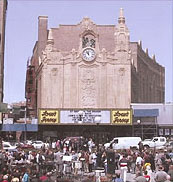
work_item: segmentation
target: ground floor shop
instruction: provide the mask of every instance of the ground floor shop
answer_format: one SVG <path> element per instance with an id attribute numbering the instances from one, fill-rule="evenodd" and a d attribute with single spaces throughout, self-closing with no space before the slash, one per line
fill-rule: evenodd
<path id="1" fill-rule="evenodd" d="M 86 138 L 92 138 L 98 143 L 103 143 L 107 141 L 110 141 L 112 138 L 120 136 L 131 136 L 132 134 L 132 126 L 123 126 L 103 125 L 60 125 L 56 126 L 48 125 L 41 125 L 40 124 L 38 133 L 39 133 L 38 137 L 42 139 L 49 137 L 53 139 L 53 138 L 62 139 L 66 137 L 73 136 L 82 136 Z"/>
<path id="2" fill-rule="evenodd" d="M 20 136 L 22 140 L 26 137 L 29 139 L 38 139 L 43 140 L 47 138 L 56 139 L 62 139 L 66 137 L 73 136 L 83 136 L 89 138 L 89 137 L 93 138 L 96 142 L 103 143 L 110 140 L 115 137 L 128 136 L 136 136 L 140 137 L 144 140 L 156 136 L 164 136 L 167 138 L 171 138 L 173 135 L 173 104 L 132 104 L 130 109 L 105 109 L 101 110 L 95 109 L 76 109 L 72 110 L 68 109 L 40 109 L 39 112 L 38 118 L 36 118 L 37 122 L 33 122 L 36 124 L 19 124 L 15 123 L 11 124 L 4 124 L 0 125 L 1 129 L 1 135 L 8 139 L 10 139 L 12 135 L 14 139 Z"/>

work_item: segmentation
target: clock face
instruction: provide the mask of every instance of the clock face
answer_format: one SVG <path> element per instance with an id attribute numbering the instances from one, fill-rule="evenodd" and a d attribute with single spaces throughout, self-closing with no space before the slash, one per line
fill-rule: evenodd
<path id="1" fill-rule="evenodd" d="M 84 60 L 87 61 L 93 61 L 95 59 L 96 55 L 95 51 L 91 48 L 88 48 L 84 49 L 84 50 L 82 54 Z"/>

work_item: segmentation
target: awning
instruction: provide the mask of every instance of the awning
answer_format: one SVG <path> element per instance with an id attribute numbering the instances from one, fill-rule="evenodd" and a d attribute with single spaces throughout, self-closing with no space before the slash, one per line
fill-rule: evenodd
<path id="1" fill-rule="evenodd" d="M 155 117 L 159 116 L 159 109 L 134 109 L 134 114 L 133 112 L 134 117 Z"/>
<path id="2" fill-rule="evenodd" d="M 36 131 L 34 132 L 38 131 L 38 125 L 36 124 L 3 124 L 2 127 L 2 131 Z"/>

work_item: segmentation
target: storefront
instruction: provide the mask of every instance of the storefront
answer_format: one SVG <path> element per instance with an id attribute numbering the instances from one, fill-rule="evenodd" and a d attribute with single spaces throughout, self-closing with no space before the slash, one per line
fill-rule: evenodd
<path id="1" fill-rule="evenodd" d="M 57 109 L 39 109 L 39 130 L 40 136 L 44 139 L 48 137 L 54 138 L 56 137 L 60 139 L 69 136 L 83 136 L 88 138 L 91 137 L 97 142 L 102 143 L 108 141 L 114 137 L 119 136 L 131 136 L 132 130 L 132 109 L 112 109 L 108 110 L 108 109 L 103 110 L 93 109 L 85 109 L 81 110 L 77 109 L 73 110 L 65 109 L 61 110 Z"/>
<path id="2" fill-rule="evenodd" d="M 157 104 L 138 104 L 134 103 L 136 104 L 131 104 L 132 108 L 134 112 L 133 116 L 133 125 L 134 131 L 133 129 L 134 135 L 138 135 L 143 132 L 144 138 L 150 138 L 154 136 L 164 136 L 167 138 L 171 138 L 173 135 L 173 103 Z M 153 130 L 153 134 L 152 132 L 149 132 Z"/>

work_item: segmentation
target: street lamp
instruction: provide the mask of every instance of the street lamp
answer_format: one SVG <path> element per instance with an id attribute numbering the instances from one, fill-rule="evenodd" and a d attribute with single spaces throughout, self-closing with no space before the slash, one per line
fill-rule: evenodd
<path id="1" fill-rule="evenodd" d="M 97 130 L 99 129 L 99 125 L 101 121 L 101 117 L 100 116 L 96 116 L 94 119 L 95 122 L 97 126 Z M 99 146 L 99 137 L 98 130 L 97 133 L 97 143 Z"/>
<path id="2" fill-rule="evenodd" d="M 82 124 L 83 120 L 83 115 L 84 111 L 81 110 L 79 111 L 78 112 L 79 117 L 78 122 L 80 124 Z"/>
<path id="3" fill-rule="evenodd" d="M 137 120 L 138 125 L 140 125 L 141 129 L 141 137 L 143 141 L 143 127 L 141 123 L 141 120 Z"/>
<path id="4" fill-rule="evenodd" d="M 26 143 L 27 135 L 27 120 L 26 116 L 27 112 L 27 108 L 26 106 L 24 111 L 25 113 L 24 118 L 25 116 L 24 120 L 25 118 L 25 127 L 24 136 L 24 140 Z"/>

